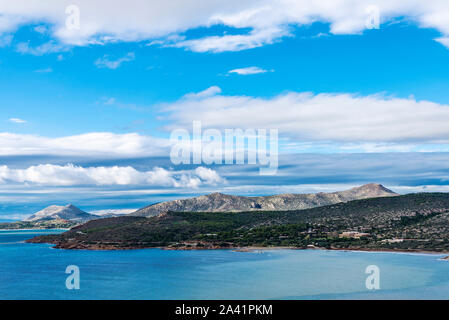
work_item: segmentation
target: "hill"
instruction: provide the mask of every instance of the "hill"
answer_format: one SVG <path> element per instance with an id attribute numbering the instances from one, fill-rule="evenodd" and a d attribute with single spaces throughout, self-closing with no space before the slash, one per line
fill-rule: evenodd
<path id="1" fill-rule="evenodd" d="M 39 211 L 22 221 L 0 223 L 0 229 L 66 229 L 91 220 L 118 216 L 112 213 L 101 215 L 90 214 L 77 208 L 76 206 L 70 204 L 65 206 L 61 206 L 53 205 Z"/>
<path id="2" fill-rule="evenodd" d="M 236 248 L 252 246 L 285 246 L 297 248 L 317 247 L 332 249 L 397 250 L 410 251 L 428 251 L 449 252 L 449 193 L 421 193 L 392 197 L 384 197 L 358 200 L 309 209 L 289 211 L 209 212 L 168 212 L 150 218 L 129 216 L 91 221 L 60 235 L 41 236 L 28 241 L 37 243 L 46 242 L 56 244 L 56 248 L 81 249 L 124 249 L 158 247 L 185 249 L 190 248 Z"/>
<path id="3" fill-rule="evenodd" d="M 41 221 L 56 220 L 79 221 L 79 222 L 83 221 L 87 221 L 99 217 L 88 213 L 81 210 L 75 206 L 71 204 L 68 205 L 62 206 L 52 205 L 38 212 L 23 220 L 25 222 L 32 222 Z"/>
<path id="4" fill-rule="evenodd" d="M 188 199 L 177 200 L 150 205 L 137 211 L 130 215 L 137 216 L 153 216 L 167 211 L 188 212 L 225 212 L 248 211 L 273 211 L 300 210 L 360 199 L 379 197 L 397 196 L 399 195 L 379 184 L 368 184 L 362 186 L 339 192 L 327 193 L 305 194 L 285 194 L 269 196 L 251 197 L 228 195 L 220 193 L 215 193 Z"/>

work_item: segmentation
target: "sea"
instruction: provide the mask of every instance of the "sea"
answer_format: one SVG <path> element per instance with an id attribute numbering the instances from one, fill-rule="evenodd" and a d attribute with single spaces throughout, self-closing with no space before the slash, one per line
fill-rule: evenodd
<path id="1" fill-rule="evenodd" d="M 252 252 L 239 252 L 232 250 L 175 251 L 156 249 L 147 249 L 116 251 L 62 250 L 47 244 L 29 244 L 24 241 L 37 235 L 62 232 L 62 230 L 47 230 L 43 231 L 29 230 L 1 230 L 0 235 L 0 299 L 67 299 L 71 300 L 90 299 L 167 299 L 171 300 L 184 299 L 384 299 L 449 299 L 449 261 L 440 259 L 445 255 L 314 250 L 256 250 Z"/>

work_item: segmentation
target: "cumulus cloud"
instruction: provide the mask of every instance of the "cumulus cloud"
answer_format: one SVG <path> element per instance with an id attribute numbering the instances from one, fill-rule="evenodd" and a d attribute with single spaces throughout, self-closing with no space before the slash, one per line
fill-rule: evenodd
<path id="1" fill-rule="evenodd" d="M 107 55 L 105 55 L 95 61 L 95 65 L 99 68 L 117 69 L 118 68 L 125 62 L 129 62 L 134 60 L 136 55 L 132 52 L 130 52 L 123 57 L 116 59 L 112 59 Z"/>
<path id="2" fill-rule="evenodd" d="M 111 167 L 88 167 L 86 168 L 69 164 L 64 166 L 48 164 L 43 165 L 32 166 L 25 169 L 12 169 L 7 166 L 0 166 L 0 184 L 14 183 L 25 184 L 33 184 L 47 186 L 66 186 L 87 185 L 108 186 L 121 185 L 119 186 L 129 185 L 158 186 L 182 188 L 186 187 L 196 188 L 202 185 L 215 185 L 225 181 L 217 172 L 209 168 L 199 167 L 194 170 L 171 171 L 163 168 L 157 167 L 150 171 L 139 171 L 130 166 L 124 167 L 115 166 Z"/>
<path id="3" fill-rule="evenodd" d="M 268 72 L 269 71 L 258 67 L 253 66 L 253 67 L 240 68 L 231 70 L 227 73 L 234 73 L 240 75 L 250 75 L 264 73 Z"/>
<path id="4" fill-rule="evenodd" d="M 144 157 L 162 155 L 167 155 L 170 144 L 168 140 L 149 136 L 140 135 L 136 133 L 122 134 L 117 134 L 106 132 L 96 132 L 70 136 L 52 138 L 33 135 L 17 134 L 4 132 L 0 134 L 0 156 L 27 155 L 47 155 L 70 156 L 98 156 L 106 158 L 135 157 Z"/>
<path id="5" fill-rule="evenodd" d="M 66 7 L 73 4 L 70 0 L 51 1 L 31 0 L 0 1 L 0 33 L 12 32 L 22 25 L 42 22 L 51 24 L 51 30 L 53 37 L 62 43 L 73 45 L 102 44 L 108 42 L 149 40 L 185 48 L 200 52 L 208 52 L 237 51 L 257 47 L 278 41 L 283 37 L 291 35 L 291 26 L 300 25 L 309 25 L 315 22 L 329 23 L 331 34 L 355 34 L 363 32 L 367 27 L 367 22 L 371 17 L 372 11 L 366 9 L 375 6 L 380 10 L 380 22 L 384 23 L 399 18 L 405 18 L 424 28 L 433 28 L 439 31 L 444 39 L 449 37 L 449 3 L 445 0 L 373 0 L 369 1 L 351 0 L 318 1 L 302 0 L 211 0 L 207 1 L 199 0 L 186 1 L 182 0 L 162 1 L 130 0 L 126 2 L 126 10 L 123 10 L 123 0 L 100 0 L 96 1 L 80 0 L 76 2 L 80 12 L 80 29 L 66 28 Z M 244 30 L 241 34 L 205 36 L 201 38 L 185 39 L 179 35 L 187 30 L 202 27 L 209 27 L 214 25 L 224 25 L 232 28 Z"/>
<path id="6" fill-rule="evenodd" d="M 280 135 L 288 135 L 298 141 L 363 142 L 384 142 L 389 143 L 404 142 L 449 143 L 449 106 L 427 101 L 418 101 L 412 98 L 405 99 L 376 95 L 362 96 L 354 94 L 320 94 L 289 92 L 270 98 L 265 98 L 242 96 L 228 96 L 222 95 L 215 89 L 216 94 L 203 97 L 192 94 L 164 107 L 174 124 L 167 128 L 192 128 L 192 121 L 201 121 L 203 127 L 223 129 L 230 128 L 254 129 L 265 128 L 278 129 Z"/>

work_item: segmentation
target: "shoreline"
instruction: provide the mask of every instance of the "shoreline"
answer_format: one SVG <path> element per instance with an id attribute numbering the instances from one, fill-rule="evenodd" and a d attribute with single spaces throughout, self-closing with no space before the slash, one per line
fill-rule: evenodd
<path id="1" fill-rule="evenodd" d="M 310 248 L 288 247 L 253 247 L 244 247 L 240 248 L 241 250 L 237 249 L 234 251 L 243 252 L 252 252 L 256 250 L 312 250 L 335 251 L 357 252 L 376 253 L 392 253 L 415 254 L 419 254 L 440 255 L 448 255 L 448 261 L 449 259 L 449 251 L 445 252 L 432 251 L 414 250 L 387 249 L 357 248 L 332 248 L 316 247 Z"/>
<path id="2" fill-rule="evenodd" d="M 440 255 L 447 255 L 439 260 L 449 260 L 449 251 L 416 250 L 410 249 L 412 250 L 384 248 L 338 248 L 312 247 L 298 247 L 280 246 L 266 247 L 258 246 L 236 247 L 229 246 L 229 247 L 210 246 L 200 247 L 192 247 L 182 246 L 178 247 L 162 246 L 148 247 L 150 246 L 139 246 L 119 247 L 115 245 L 101 244 L 89 245 L 69 244 L 61 245 L 61 243 L 43 242 L 39 242 L 31 241 L 34 239 L 27 239 L 25 243 L 41 243 L 52 244 L 54 249 L 69 250 L 109 251 L 131 250 L 152 249 L 156 249 L 170 251 L 190 251 L 213 250 L 231 250 L 237 252 L 247 252 L 249 253 L 258 251 L 275 250 L 313 250 L 336 251 L 358 252 L 375 253 L 390 253 L 413 254 Z"/>

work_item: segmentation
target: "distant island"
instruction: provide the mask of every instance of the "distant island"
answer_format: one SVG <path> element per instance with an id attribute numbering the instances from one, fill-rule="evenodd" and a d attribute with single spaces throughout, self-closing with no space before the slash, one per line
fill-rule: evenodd
<path id="1" fill-rule="evenodd" d="M 140 210 L 133 214 L 118 217 L 92 220 L 74 227 L 69 231 L 59 235 L 43 235 L 27 241 L 31 243 L 53 243 L 56 248 L 69 249 L 119 250 L 143 248 L 188 249 L 220 249 L 227 248 L 238 249 L 256 247 L 279 247 L 303 249 L 308 248 L 319 248 L 341 250 L 377 250 L 439 252 L 449 252 L 449 193 L 419 193 L 400 196 L 380 185 L 369 184 L 355 189 L 356 193 L 366 194 L 365 198 L 299 210 L 263 210 L 214 212 L 192 212 L 170 211 L 143 217 Z M 380 196 L 370 198 L 368 190 L 377 194 L 381 192 Z M 169 201 L 163 205 L 169 207 Z"/>
<path id="2" fill-rule="evenodd" d="M 72 204 L 67 204 L 69 205 L 61 206 L 53 205 L 35 213 L 22 221 L 6 223 L 0 223 L 0 229 L 66 229 L 84 223 L 91 220 L 118 216 L 114 214 L 94 215 L 81 210 Z"/>

